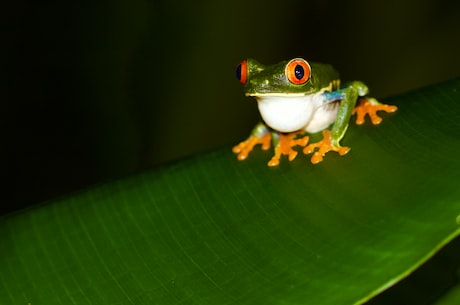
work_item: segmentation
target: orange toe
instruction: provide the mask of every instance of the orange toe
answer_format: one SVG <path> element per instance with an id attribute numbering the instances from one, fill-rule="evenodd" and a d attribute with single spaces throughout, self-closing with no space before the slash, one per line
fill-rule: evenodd
<path id="1" fill-rule="evenodd" d="M 268 163 L 269 166 L 275 166 L 279 165 L 281 155 L 287 155 L 290 162 L 294 160 L 298 153 L 293 147 L 298 146 L 304 147 L 308 143 L 309 137 L 305 136 L 301 138 L 296 137 L 301 133 L 297 132 L 285 134 L 279 134 L 279 141 L 275 148 L 275 153 L 271 160 Z"/>
<path id="2" fill-rule="evenodd" d="M 372 98 L 360 98 L 358 104 L 352 112 L 357 115 L 356 120 L 356 124 L 360 125 L 365 122 L 365 116 L 367 115 L 370 117 L 372 124 L 376 125 L 382 123 L 382 119 L 378 114 L 377 116 L 377 111 L 384 111 L 388 113 L 394 112 L 397 110 L 397 106 L 384 104 L 379 103 L 378 101 Z"/>
<path id="3" fill-rule="evenodd" d="M 246 140 L 233 147 L 232 151 L 237 154 L 239 154 L 237 156 L 238 160 L 245 160 L 250 152 L 253 150 L 254 146 L 260 144 L 262 145 L 262 149 L 267 150 L 270 146 L 271 137 L 270 133 L 268 133 L 261 137 L 250 136 L 247 140 Z"/>
<path id="4" fill-rule="evenodd" d="M 337 147 L 332 144 L 331 131 L 329 130 L 323 130 L 323 138 L 320 142 L 310 144 L 303 149 L 304 154 L 308 154 L 313 153 L 313 156 L 311 158 L 311 163 L 316 164 L 322 161 L 326 153 L 330 151 L 334 151 L 338 153 L 342 156 L 349 152 L 350 148 L 341 146 Z"/>

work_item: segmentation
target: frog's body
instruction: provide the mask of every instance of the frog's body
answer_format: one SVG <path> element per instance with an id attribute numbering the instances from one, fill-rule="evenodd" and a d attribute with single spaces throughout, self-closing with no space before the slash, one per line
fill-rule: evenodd
<path id="1" fill-rule="evenodd" d="M 282 154 L 287 154 L 290 160 L 294 159 L 298 153 L 291 148 L 298 145 L 304 147 L 304 153 L 313 153 L 312 163 L 320 162 L 325 153 L 332 150 L 342 155 L 348 152 L 349 147 L 341 147 L 339 143 L 346 131 L 350 117 L 354 112 L 358 112 L 357 124 L 364 123 L 364 114 L 369 114 L 374 125 L 380 123 L 381 118 L 376 115 L 376 111 L 381 110 L 392 112 L 396 110 L 395 106 L 384 105 L 371 98 L 363 98 L 368 92 L 367 88 L 362 82 L 354 81 L 340 88 L 340 80 L 338 72 L 329 64 L 309 63 L 301 58 L 296 58 L 289 61 L 284 61 L 274 65 L 266 67 L 251 59 L 242 62 L 237 68 L 237 77 L 244 86 L 246 95 L 254 97 L 257 101 L 260 113 L 264 122 L 257 125 L 247 140 L 234 147 L 234 151 L 240 160 L 245 159 L 255 144 L 262 144 L 262 149 L 269 149 L 271 138 L 275 145 L 275 155 L 269 163 L 271 166 L 279 164 L 279 159 Z M 324 139 L 320 142 L 308 145 L 308 137 L 304 133 L 315 133 L 323 130 Z M 361 96 L 363 101 L 355 108 L 356 103 Z M 332 125 L 331 131 L 326 129 Z"/>

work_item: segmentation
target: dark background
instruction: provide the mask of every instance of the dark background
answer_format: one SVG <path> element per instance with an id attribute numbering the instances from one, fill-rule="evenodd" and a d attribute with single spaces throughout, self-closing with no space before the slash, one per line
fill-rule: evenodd
<path id="1" fill-rule="evenodd" d="M 236 143 L 245 137 L 259 118 L 255 103 L 242 95 L 242 89 L 234 76 L 234 69 L 243 58 L 251 57 L 268 64 L 300 55 L 310 60 L 331 63 L 340 71 L 344 80 L 358 79 L 368 83 L 373 96 L 382 98 L 458 76 L 460 71 L 459 53 L 460 0 L 325 1 L 256 1 L 242 0 L 226 1 L 144 0 L 95 2 L 39 0 L 34 1 L 17 1 L 1 5 L 2 35 L 0 65 L 3 137 L 1 148 L 6 199 L 1 205 L 1 212 L 5 213 L 66 194 L 100 182 L 126 175 L 189 155 Z"/>

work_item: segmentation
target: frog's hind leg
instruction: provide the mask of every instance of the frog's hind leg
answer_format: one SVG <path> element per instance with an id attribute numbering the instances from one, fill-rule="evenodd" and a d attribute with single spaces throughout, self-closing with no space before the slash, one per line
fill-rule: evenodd
<path id="1" fill-rule="evenodd" d="M 264 151 L 270 148 L 271 138 L 270 131 L 266 125 L 262 123 L 258 123 L 254 128 L 249 136 L 246 140 L 241 142 L 237 145 L 233 147 L 233 152 L 238 154 L 238 160 L 245 160 L 250 152 L 252 151 L 255 145 L 261 144 Z"/>
<path id="2" fill-rule="evenodd" d="M 281 155 L 287 155 L 289 160 L 290 161 L 294 160 L 298 153 L 297 151 L 292 148 L 295 146 L 299 146 L 303 147 L 307 144 L 309 140 L 309 136 L 298 137 L 303 134 L 302 130 L 297 132 L 287 133 L 283 133 L 273 132 L 273 140 L 275 147 L 274 151 L 275 153 L 271 160 L 268 163 L 269 166 L 275 166 L 279 165 Z"/>
<path id="3" fill-rule="evenodd" d="M 356 125 L 360 125 L 364 123 L 366 114 L 369 116 L 373 125 L 381 124 L 382 119 L 378 114 L 377 116 L 377 111 L 384 111 L 388 113 L 394 112 L 397 110 L 397 106 L 391 105 L 383 104 L 379 102 L 374 98 L 368 97 L 359 97 L 358 105 L 354 108 L 353 113 L 357 115 L 356 120 Z"/>

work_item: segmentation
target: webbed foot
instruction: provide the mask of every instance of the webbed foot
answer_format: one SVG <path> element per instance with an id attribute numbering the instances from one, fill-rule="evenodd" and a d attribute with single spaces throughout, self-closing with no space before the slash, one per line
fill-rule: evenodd
<path id="1" fill-rule="evenodd" d="M 348 147 L 343 147 L 339 145 L 334 145 L 331 136 L 331 130 L 323 130 L 323 138 L 320 142 L 310 144 L 303 149 L 304 154 L 308 154 L 313 153 L 313 156 L 311 158 L 311 163 L 316 164 L 322 161 L 326 153 L 330 151 L 334 151 L 338 152 L 341 156 L 345 155 L 351 149 Z"/>
<path id="2" fill-rule="evenodd" d="M 268 132 L 260 136 L 251 135 L 247 140 L 243 141 L 237 145 L 233 147 L 232 151 L 238 154 L 237 156 L 238 160 L 245 160 L 250 152 L 251 152 L 255 145 L 261 144 L 263 150 L 266 150 L 270 148 L 271 138 L 271 134 Z"/>
<path id="3" fill-rule="evenodd" d="M 376 125 L 381 123 L 382 119 L 381 117 L 377 115 L 376 111 L 384 111 L 389 113 L 397 111 L 397 106 L 384 104 L 378 102 L 375 98 L 365 97 L 359 99 L 358 104 L 353 110 L 353 114 L 357 114 L 356 120 L 356 124 L 359 125 L 363 124 L 365 121 L 365 116 L 366 114 L 370 117 L 372 124 Z"/>
<path id="4" fill-rule="evenodd" d="M 277 133 L 277 143 L 275 144 L 274 155 L 270 161 L 268 162 L 268 166 L 275 166 L 279 165 L 281 155 L 287 155 L 289 160 L 290 161 L 294 160 L 298 153 L 298 152 L 293 149 L 294 146 L 300 146 L 304 147 L 309 142 L 309 136 L 304 136 L 298 139 L 298 135 L 303 132 L 293 132 L 288 134 Z"/>

